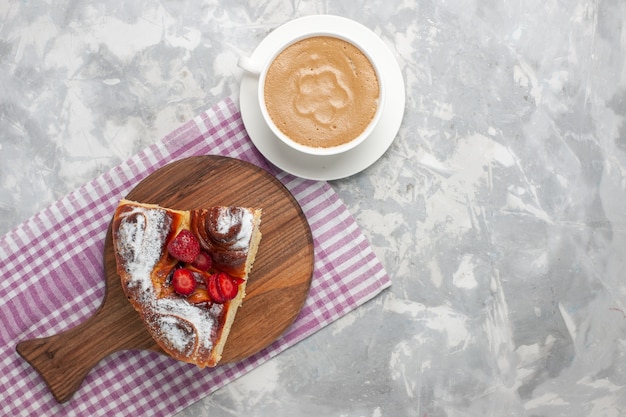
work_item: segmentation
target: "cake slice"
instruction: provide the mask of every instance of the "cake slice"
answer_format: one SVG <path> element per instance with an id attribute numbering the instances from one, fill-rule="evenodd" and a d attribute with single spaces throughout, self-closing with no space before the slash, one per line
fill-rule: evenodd
<path id="1" fill-rule="evenodd" d="M 174 358 L 203 367 L 212 367 L 218 364 L 233 321 L 245 295 L 246 284 L 261 238 L 260 227 L 261 209 L 238 207 L 213 207 L 184 211 L 122 199 L 115 211 L 112 224 L 112 235 L 117 267 L 123 289 L 130 302 L 140 315 L 150 334 L 162 349 Z"/>

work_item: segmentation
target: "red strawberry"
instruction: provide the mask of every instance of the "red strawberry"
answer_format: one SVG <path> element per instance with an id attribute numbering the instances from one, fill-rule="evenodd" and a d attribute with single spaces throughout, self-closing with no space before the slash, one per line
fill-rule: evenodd
<path id="1" fill-rule="evenodd" d="M 238 285 L 232 277 L 225 273 L 222 272 L 218 274 L 217 281 L 217 287 L 219 291 L 226 300 L 234 299 L 237 295 L 238 291 Z"/>
<path id="2" fill-rule="evenodd" d="M 172 280 L 172 286 L 175 292 L 183 296 L 187 296 L 191 294 L 195 291 L 196 287 L 196 281 L 193 274 L 189 269 L 183 268 L 178 268 L 174 273 Z"/>
<path id="3" fill-rule="evenodd" d="M 178 234 L 167 246 L 168 252 L 175 258 L 186 263 L 192 263 L 200 252 L 200 245 L 198 239 L 189 230 L 183 229 Z"/>
<path id="4" fill-rule="evenodd" d="M 201 251 L 196 257 L 191 265 L 198 269 L 203 271 L 207 271 L 211 268 L 212 264 L 212 259 L 209 254 L 203 251 Z"/>
<path id="5" fill-rule="evenodd" d="M 220 304 L 227 301 L 222 295 L 218 289 L 217 283 L 218 281 L 218 274 L 211 274 L 207 279 L 207 285 L 206 283 L 208 293 L 213 302 Z"/>

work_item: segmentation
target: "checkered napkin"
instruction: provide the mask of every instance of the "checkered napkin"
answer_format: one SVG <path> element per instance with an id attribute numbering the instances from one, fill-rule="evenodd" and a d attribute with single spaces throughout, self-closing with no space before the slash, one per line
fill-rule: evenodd
<path id="1" fill-rule="evenodd" d="M 199 115 L 147 149 L 53 204 L 0 239 L 0 360 L 1 415 L 11 416 L 52 415 L 76 416 L 147 415 L 154 416 L 171 415 L 249 371 L 370 299 L 390 285 L 390 280 L 345 206 L 327 183 L 304 180 L 285 173 L 270 165 L 256 150 L 246 133 L 236 103 L 228 99 Z M 315 245 L 315 270 L 309 295 L 299 317 L 281 338 L 259 353 L 238 363 L 222 365 L 211 369 L 201 369 L 153 352 L 118 352 L 104 359 L 90 372 L 73 398 L 64 404 L 58 404 L 37 372 L 16 353 L 16 345 L 19 341 L 56 334 L 80 323 L 95 313 L 104 296 L 103 253 L 106 230 L 116 205 L 141 179 L 169 162 L 182 158 L 201 154 L 216 154 L 233 157 L 253 163 L 271 172 L 290 190 L 301 206 L 310 224 Z"/>

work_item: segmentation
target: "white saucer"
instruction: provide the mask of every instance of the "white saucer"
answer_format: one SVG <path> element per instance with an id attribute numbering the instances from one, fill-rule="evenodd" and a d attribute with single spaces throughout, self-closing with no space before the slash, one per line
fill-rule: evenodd
<path id="1" fill-rule="evenodd" d="M 332 180 L 347 177 L 366 169 L 384 154 L 395 138 L 403 118 L 405 101 L 405 89 L 403 77 L 395 57 L 381 39 L 373 31 L 358 23 L 346 18 L 328 15 L 314 15 L 296 19 L 281 25 L 264 38 L 250 57 L 255 61 L 262 62 L 272 53 L 273 48 L 285 38 L 325 29 L 341 30 L 355 37 L 365 44 L 376 45 L 372 53 L 372 59 L 376 61 L 386 82 L 385 105 L 379 123 L 368 138 L 356 148 L 338 155 L 314 156 L 301 153 L 291 148 L 278 139 L 271 131 L 263 119 L 257 98 L 258 78 L 244 71 L 240 92 L 240 107 L 243 123 L 252 141 L 261 153 L 272 163 L 286 172 L 303 178 L 317 180 Z"/>

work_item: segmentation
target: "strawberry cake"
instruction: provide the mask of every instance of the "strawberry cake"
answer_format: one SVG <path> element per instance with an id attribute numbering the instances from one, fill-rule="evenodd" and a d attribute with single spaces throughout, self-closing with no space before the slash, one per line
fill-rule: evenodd
<path id="1" fill-rule="evenodd" d="M 118 273 L 126 296 L 140 315 L 148 331 L 162 349 L 174 358 L 203 367 L 212 367 L 218 364 L 233 321 L 245 295 L 246 282 L 261 239 L 260 227 L 261 209 L 238 207 L 214 207 L 184 211 L 122 199 L 115 212 L 112 224 L 112 235 Z"/>

